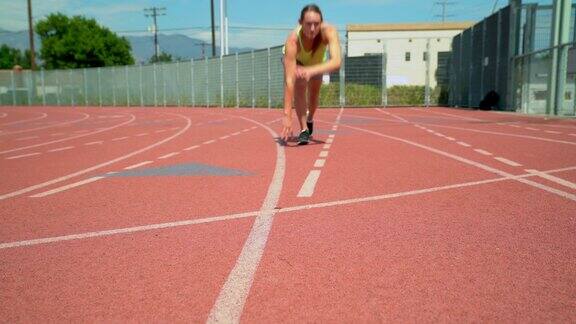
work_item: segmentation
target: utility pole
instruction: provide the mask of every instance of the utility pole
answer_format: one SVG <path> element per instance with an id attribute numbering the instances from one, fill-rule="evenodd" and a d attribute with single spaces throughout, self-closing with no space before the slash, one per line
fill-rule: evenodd
<path id="1" fill-rule="evenodd" d="M 164 7 L 160 8 L 154 7 L 150 8 L 147 8 L 143 10 L 146 12 L 152 12 L 149 14 L 145 14 L 146 17 L 153 17 L 153 25 L 152 27 L 154 35 L 154 57 L 156 61 L 158 58 L 159 47 L 157 33 L 158 30 L 157 25 L 157 16 L 161 16 L 166 14 L 161 11 L 165 11 L 167 9 Z"/>
<path id="2" fill-rule="evenodd" d="M 214 0 L 210 0 L 211 2 L 211 22 L 212 40 L 212 57 L 215 57 L 216 53 L 215 44 L 215 35 L 214 16 Z"/>
<path id="3" fill-rule="evenodd" d="M 446 17 L 449 17 L 453 15 L 447 15 L 446 12 L 446 6 L 455 4 L 455 2 L 450 2 L 446 0 L 441 0 L 443 1 L 439 1 L 435 2 L 435 5 L 441 5 L 442 7 L 442 14 L 440 15 L 434 15 L 437 17 L 442 17 L 442 22 L 444 23 L 446 19 Z"/>
<path id="4" fill-rule="evenodd" d="M 28 7 L 28 11 L 29 33 L 29 41 L 30 53 L 30 57 L 31 63 L 30 61 L 31 70 L 35 70 L 36 69 L 35 58 L 34 35 L 34 30 L 32 14 L 32 7 L 31 0 L 27 0 Z"/>

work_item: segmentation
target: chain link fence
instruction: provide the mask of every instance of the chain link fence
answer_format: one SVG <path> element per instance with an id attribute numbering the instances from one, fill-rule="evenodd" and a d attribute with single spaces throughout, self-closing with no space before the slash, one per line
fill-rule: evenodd
<path id="1" fill-rule="evenodd" d="M 0 105 L 94 106 L 151 106 L 155 107 L 178 106 L 209 107 L 260 107 L 277 108 L 283 106 L 284 82 L 284 72 L 282 62 L 282 46 L 270 48 L 216 58 L 207 58 L 160 64 L 67 70 L 33 71 L 0 71 Z M 421 106 L 447 104 L 440 99 L 440 86 L 446 87 L 449 62 L 445 53 L 430 52 L 434 39 L 421 40 L 429 45 L 420 53 L 414 53 L 413 67 L 403 74 L 394 69 L 394 74 L 388 75 L 386 71 L 405 59 L 392 56 L 389 60 L 384 46 L 377 52 L 351 57 L 345 55 L 340 70 L 323 76 L 320 100 L 320 107 Z M 439 69 L 431 70 L 427 59 L 434 59 Z M 417 81 L 406 83 L 411 78 Z"/>

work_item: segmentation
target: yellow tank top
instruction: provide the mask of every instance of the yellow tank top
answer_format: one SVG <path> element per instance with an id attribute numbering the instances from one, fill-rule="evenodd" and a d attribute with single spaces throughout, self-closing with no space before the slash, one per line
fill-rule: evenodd
<path id="1" fill-rule="evenodd" d="M 302 42 L 300 35 L 300 31 L 303 26 L 299 25 L 295 30 L 298 40 L 300 48 L 300 51 L 298 51 L 296 58 L 297 63 L 306 66 L 314 65 L 319 64 L 325 61 L 327 57 L 325 56 L 327 55 L 326 44 L 323 43 L 322 42 L 314 52 L 310 51 L 306 51 Z M 285 48 L 283 48 L 283 53 L 285 53 Z"/>

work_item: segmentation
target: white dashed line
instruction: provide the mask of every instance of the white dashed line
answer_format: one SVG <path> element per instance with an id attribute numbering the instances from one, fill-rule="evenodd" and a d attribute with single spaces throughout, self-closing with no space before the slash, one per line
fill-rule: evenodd
<path id="1" fill-rule="evenodd" d="M 241 134 L 241 132 L 236 132 L 232 134 L 232 136 L 236 136 Z"/>
<path id="2" fill-rule="evenodd" d="M 500 157 L 495 157 L 495 159 L 501 162 L 511 166 L 516 167 L 522 166 L 522 165 L 516 162 Z"/>
<path id="3" fill-rule="evenodd" d="M 186 151 L 193 150 L 199 147 L 199 145 L 195 145 L 184 149 Z"/>
<path id="4" fill-rule="evenodd" d="M 177 152 L 172 152 L 174 153 L 170 153 L 160 157 L 157 158 L 159 159 L 166 159 L 177 155 L 181 153 Z"/>
<path id="5" fill-rule="evenodd" d="M 546 133 L 553 134 L 563 134 L 561 132 L 555 131 L 545 131 Z"/>
<path id="6" fill-rule="evenodd" d="M 444 137 L 448 140 L 451 141 L 455 141 L 455 138 L 449 137 Z"/>
<path id="7" fill-rule="evenodd" d="M 332 144 L 325 144 L 323 147 L 324 150 L 326 150 L 330 149 L 331 145 Z"/>
<path id="8" fill-rule="evenodd" d="M 576 136 L 576 134 L 567 134 L 571 136 Z"/>
<path id="9" fill-rule="evenodd" d="M 457 144 L 465 147 L 470 147 L 471 145 L 467 143 L 463 142 L 457 142 Z"/>
<path id="10" fill-rule="evenodd" d="M 321 171 L 319 170 L 311 170 L 300 190 L 297 196 L 298 197 L 310 197 L 313 195 L 316 184 L 320 176 Z"/>
<path id="11" fill-rule="evenodd" d="M 319 157 L 323 157 L 324 158 L 328 156 L 329 151 L 321 151 L 319 155 Z"/>
<path id="12" fill-rule="evenodd" d="M 63 133 L 52 133 L 54 134 L 50 134 L 50 136 L 61 136 L 66 134 Z"/>
<path id="13" fill-rule="evenodd" d="M 130 166 L 124 168 L 124 170 L 129 170 L 137 168 L 148 164 L 153 163 L 153 161 L 147 161 L 143 162 Z"/>
<path id="14" fill-rule="evenodd" d="M 493 154 L 491 153 L 481 149 L 475 149 L 474 151 L 483 155 L 490 156 Z"/>
<path id="15" fill-rule="evenodd" d="M 85 143 L 84 145 L 88 146 L 91 145 L 101 144 L 104 142 L 100 141 L 97 141 L 93 142 Z"/>
<path id="16" fill-rule="evenodd" d="M 317 159 L 315 162 L 314 167 L 320 168 L 324 166 L 325 165 L 325 161 L 327 160 L 324 159 Z"/>
<path id="17" fill-rule="evenodd" d="M 539 131 L 540 129 L 529 127 L 524 128 L 528 130 Z"/>
<path id="18" fill-rule="evenodd" d="M 17 156 L 7 157 L 6 160 L 19 159 L 21 158 L 33 156 L 41 154 L 42 153 L 28 153 L 30 154 L 19 155 Z"/>
<path id="19" fill-rule="evenodd" d="M 102 179 L 105 177 L 95 177 L 64 186 L 48 191 L 35 195 L 30 196 L 30 197 L 35 198 L 39 198 L 43 197 L 57 193 L 83 185 L 97 181 Z"/>
<path id="20" fill-rule="evenodd" d="M 73 146 L 67 146 L 69 147 L 64 147 L 51 150 L 47 151 L 50 152 L 58 152 L 72 149 L 75 147 Z"/>
<path id="21" fill-rule="evenodd" d="M 168 130 L 159 130 L 155 131 L 155 133 L 159 133 L 167 131 Z"/>
<path id="22" fill-rule="evenodd" d="M 326 143 L 329 144 L 333 143 L 333 138 L 328 138 L 327 140 L 326 138 Z"/>
<path id="23" fill-rule="evenodd" d="M 206 144 L 211 144 L 215 142 L 215 140 L 211 140 L 204 142 L 201 144 L 208 145 Z"/>
<path id="24" fill-rule="evenodd" d="M 223 136 L 218 139 L 223 140 L 230 138 L 229 137 L 231 136 L 227 135 L 225 136 Z"/>
<path id="25" fill-rule="evenodd" d="M 113 141 L 118 141 L 127 139 L 129 137 L 118 137 L 120 138 L 115 138 L 111 140 Z"/>
<path id="26" fill-rule="evenodd" d="M 140 133 L 142 134 L 137 134 L 136 137 L 139 137 L 148 135 L 148 133 Z"/>

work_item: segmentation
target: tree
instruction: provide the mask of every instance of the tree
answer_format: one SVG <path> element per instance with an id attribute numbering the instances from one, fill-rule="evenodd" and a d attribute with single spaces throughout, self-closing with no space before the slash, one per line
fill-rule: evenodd
<path id="1" fill-rule="evenodd" d="M 4 44 L 4 45 L 0 46 L 0 69 L 12 69 L 16 65 L 18 65 L 25 69 L 30 69 L 30 51 L 26 50 L 24 54 L 18 49 L 10 47 Z"/>
<path id="2" fill-rule="evenodd" d="M 134 64 L 134 60 L 131 54 L 131 47 L 126 38 L 118 36 L 105 27 L 99 26 L 95 20 L 80 16 L 68 17 L 60 13 L 50 15 L 36 24 L 36 33 L 40 36 L 42 45 L 40 55 L 44 63 L 44 67 L 48 69 L 96 67 Z"/>
<path id="3" fill-rule="evenodd" d="M 152 63 L 173 62 L 173 58 L 171 54 L 164 52 L 162 52 L 162 53 L 157 56 L 159 57 L 153 56 L 151 57 L 149 61 L 151 63 Z"/>

